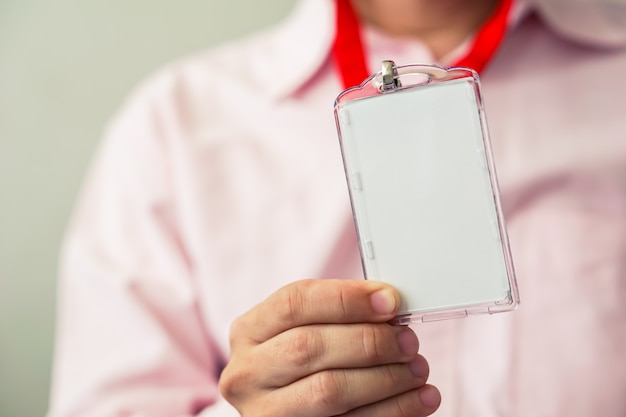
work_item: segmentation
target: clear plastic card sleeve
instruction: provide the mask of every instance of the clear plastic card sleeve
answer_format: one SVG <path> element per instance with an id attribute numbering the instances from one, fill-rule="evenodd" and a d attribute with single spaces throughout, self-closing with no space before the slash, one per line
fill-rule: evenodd
<path id="1" fill-rule="evenodd" d="M 401 324 L 466 316 L 475 313 L 494 313 L 512 310 L 520 303 L 505 225 L 500 205 L 497 181 L 477 73 L 470 69 L 415 65 L 396 67 L 392 61 L 383 61 L 382 71 L 371 76 L 359 86 L 344 91 L 337 97 L 334 110 L 354 219 L 358 235 L 362 263 L 366 279 L 388 282 L 401 292 L 402 302 L 396 322 Z"/>

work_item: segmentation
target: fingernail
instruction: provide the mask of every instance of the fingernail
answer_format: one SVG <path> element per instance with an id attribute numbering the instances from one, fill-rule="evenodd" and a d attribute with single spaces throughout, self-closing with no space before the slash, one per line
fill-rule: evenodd
<path id="1" fill-rule="evenodd" d="M 441 399 L 439 391 L 435 388 L 431 386 L 426 386 L 421 389 L 419 394 L 422 404 L 427 408 L 435 408 L 439 406 Z"/>
<path id="2" fill-rule="evenodd" d="M 408 328 L 402 328 L 397 336 L 397 340 L 400 348 L 403 353 L 408 356 L 414 356 L 417 352 L 419 347 L 419 343 L 415 333 Z"/>
<path id="3" fill-rule="evenodd" d="M 429 366 L 427 361 L 422 357 L 418 357 L 409 363 L 409 367 L 414 376 L 422 378 L 427 378 L 429 374 Z"/>
<path id="4" fill-rule="evenodd" d="M 370 297 L 371 304 L 374 311 L 379 314 L 384 315 L 388 315 L 394 312 L 396 305 L 396 301 L 393 293 L 388 289 L 384 289 L 373 293 Z"/>

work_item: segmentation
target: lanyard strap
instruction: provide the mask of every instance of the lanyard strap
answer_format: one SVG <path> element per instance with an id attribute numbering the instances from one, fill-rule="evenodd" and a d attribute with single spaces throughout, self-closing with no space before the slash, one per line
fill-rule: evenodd
<path id="1" fill-rule="evenodd" d="M 366 62 L 366 55 L 361 38 L 358 18 L 351 5 L 350 0 L 335 0 L 336 10 L 336 34 L 333 47 L 333 56 L 345 88 L 359 85 L 370 75 Z M 507 27 L 509 15 L 513 0 L 500 0 L 493 14 L 478 30 L 468 54 L 453 65 L 472 68 L 480 73 L 486 66 L 503 40 Z"/>

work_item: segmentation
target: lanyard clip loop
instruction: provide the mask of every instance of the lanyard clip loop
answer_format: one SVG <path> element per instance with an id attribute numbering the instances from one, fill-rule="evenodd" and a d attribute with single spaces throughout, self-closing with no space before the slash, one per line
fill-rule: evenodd
<path id="1" fill-rule="evenodd" d="M 381 90 L 384 92 L 391 91 L 402 86 L 399 77 L 397 67 L 394 61 L 390 60 L 383 60 L 382 63 L 382 72 L 381 70 L 382 78 L 382 83 Z"/>

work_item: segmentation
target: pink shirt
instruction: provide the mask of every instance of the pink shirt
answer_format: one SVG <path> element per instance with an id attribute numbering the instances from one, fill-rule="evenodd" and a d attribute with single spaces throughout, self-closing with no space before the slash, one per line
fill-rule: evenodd
<path id="1" fill-rule="evenodd" d="M 342 89 L 329 55 L 334 32 L 334 10 L 329 0 L 301 0 L 288 20 L 261 34 L 178 62 L 160 71 L 136 91 L 112 123 L 88 177 L 67 236 L 61 271 L 58 334 L 49 417 L 126 417 L 237 416 L 237 412 L 221 398 L 216 387 L 219 373 L 228 356 L 228 331 L 230 322 L 288 282 L 305 278 L 362 278 L 362 274 L 332 110 L 333 100 Z M 542 416 L 623 417 L 626 413 L 626 7 L 597 1 L 574 2 L 567 8 L 545 0 L 541 19 L 520 4 L 505 43 L 481 78 L 522 304 L 514 313 L 414 325 L 431 366 L 431 381 L 442 391 L 443 403 L 436 417 Z M 399 64 L 433 62 L 429 50 L 413 40 L 392 40 L 368 27 L 365 34 L 372 72 L 378 71 L 381 59 L 393 59 Z M 463 45 L 441 63 L 453 62 Z"/>

